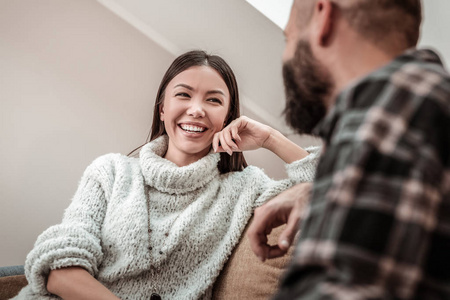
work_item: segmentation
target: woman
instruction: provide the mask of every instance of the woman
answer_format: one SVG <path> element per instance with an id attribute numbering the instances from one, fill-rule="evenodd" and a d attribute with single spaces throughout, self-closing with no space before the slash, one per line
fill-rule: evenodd
<path id="1" fill-rule="evenodd" d="M 237 85 L 233 72 L 223 59 L 197 50 L 180 55 L 172 64 L 161 81 L 156 100 L 150 142 L 141 147 L 139 159 L 114 153 L 97 158 L 86 170 L 72 202 L 65 212 L 62 223 L 52 227 L 39 236 L 34 248 L 27 257 L 25 268 L 29 285 L 20 292 L 18 299 L 46 299 L 57 295 L 65 299 L 148 299 L 152 298 L 173 299 L 207 299 L 211 297 L 212 285 L 236 244 L 255 208 L 295 183 L 313 180 L 317 151 L 310 154 L 273 129 L 244 117 L 239 118 L 239 101 Z M 282 181 L 272 181 L 257 167 L 247 166 L 241 151 L 255 149 L 260 147 L 271 150 L 286 162 L 289 179 Z"/>

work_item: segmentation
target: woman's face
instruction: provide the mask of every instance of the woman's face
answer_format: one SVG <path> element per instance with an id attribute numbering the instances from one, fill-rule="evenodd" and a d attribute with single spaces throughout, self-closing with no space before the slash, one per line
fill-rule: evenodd
<path id="1" fill-rule="evenodd" d="M 191 163 L 206 155 L 210 150 L 211 145 L 214 134 L 222 129 L 229 110 L 230 102 L 230 97 L 228 88 L 219 73 L 212 68 L 205 66 L 194 66 L 182 72 L 172 79 L 166 87 L 163 106 L 160 112 L 160 118 L 164 123 L 165 129 L 169 137 L 169 146 L 165 158 L 177 163 L 178 165 Z M 188 160 L 185 162 L 180 162 L 180 160 Z"/>

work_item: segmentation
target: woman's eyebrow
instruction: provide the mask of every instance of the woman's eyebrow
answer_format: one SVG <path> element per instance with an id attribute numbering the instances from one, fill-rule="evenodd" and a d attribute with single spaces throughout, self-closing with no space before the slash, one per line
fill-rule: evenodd
<path id="1" fill-rule="evenodd" d="M 224 96 L 225 96 L 224 92 L 220 90 L 209 90 L 211 91 L 207 91 L 206 94 L 220 94 Z"/>
<path id="2" fill-rule="evenodd" d="M 194 88 L 186 84 L 181 83 L 176 85 L 175 84 L 174 88 L 179 87 L 183 87 L 190 90 L 194 90 Z"/>
<path id="3" fill-rule="evenodd" d="M 175 85 L 174 88 L 181 87 L 183 87 L 189 90 L 193 91 L 194 89 L 194 88 L 186 84 L 182 83 Z M 207 91 L 206 94 L 220 94 L 224 96 L 225 96 L 225 93 L 221 90 L 209 90 L 211 91 Z"/>

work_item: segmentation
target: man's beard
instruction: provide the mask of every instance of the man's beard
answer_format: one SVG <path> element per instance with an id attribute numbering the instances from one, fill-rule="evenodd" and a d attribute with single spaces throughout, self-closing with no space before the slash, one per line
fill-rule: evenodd
<path id="1" fill-rule="evenodd" d="M 333 88 L 333 83 L 329 74 L 313 55 L 309 43 L 301 40 L 298 44 L 293 58 L 283 64 L 283 76 L 285 88 L 286 100 L 286 106 L 283 113 L 285 114 L 287 124 L 299 133 L 304 134 L 311 134 L 315 126 L 325 117 L 327 109 L 325 104 Z"/>

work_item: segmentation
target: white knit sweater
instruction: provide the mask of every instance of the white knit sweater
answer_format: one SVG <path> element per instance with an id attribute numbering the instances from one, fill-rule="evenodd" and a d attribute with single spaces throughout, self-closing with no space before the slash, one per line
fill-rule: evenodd
<path id="1" fill-rule="evenodd" d="M 27 256 L 25 270 L 29 285 L 22 290 L 16 299 L 53 299 L 46 289 L 46 279 L 51 269 L 80 265 L 121 299 L 149 299 L 152 292 L 161 295 L 162 299 L 207 299 L 211 297 L 212 286 L 240 237 L 255 208 L 295 183 L 313 180 L 318 157 L 318 148 L 307 149 L 311 154 L 303 159 L 287 165 L 288 179 L 280 181 L 271 180 L 258 167 L 250 166 L 240 172 L 219 173 L 217 165 L 220 158 L 219 154 L 211 153 L 196 162 L 182 168 L 161 157 L 167 151 L 167 137 L 163 136 L 144 146 L 140 153 L 140 158 L 132 158 L 117 154 L 109 154 L 98 158 L 86 169 L 73 200 L 65 212 L 62 223 L 51 227 L 39 236 L 32 251 Z"/>

